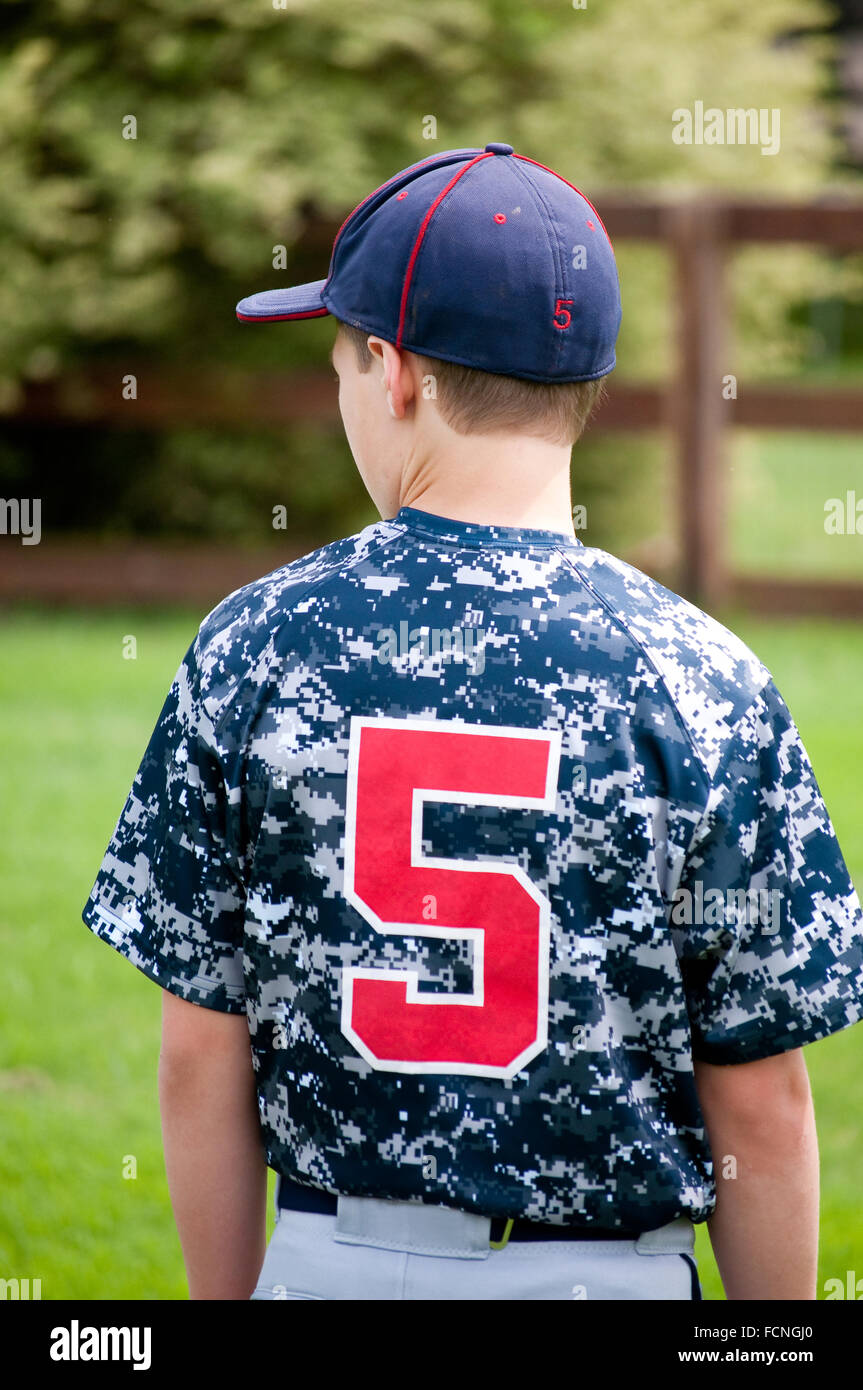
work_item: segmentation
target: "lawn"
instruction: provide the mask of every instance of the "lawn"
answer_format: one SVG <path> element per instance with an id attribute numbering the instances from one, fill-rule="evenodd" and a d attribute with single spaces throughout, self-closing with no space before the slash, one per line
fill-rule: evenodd
<path id="1" fill-rule="evenodd" d="M 6 970 L 0 1068 L 0 1277 L 41 1279 L 44 1299 L 184 1299 L 187 1288 L 163 1170 L 156 1084 L 160 1012 L 159 990 L 85 929 L 79 915 L 172 677 L 203 615 L 191 612 L 82 614 L 16 610 L 0 619 L 2 723 L 0 737 L 5 786 L 0 857 L 2 953 Z M 859 627 L 830 623 L 766 622 L 731 614 L 726 619 L 768 665 L 799 724 L 852 873 L 863 885 L 863 818 L 858 787 L 863 758 L 863 636 Z M 863 1104 L 859 1029 L 850 1029 L 807 1049 L 821 1136 L 823 1213 L 820 1281 L 863 1269 L 863 1216 L 859 1194 L 859 1158 Z M 697 1250 L 706 1298 L 723 1297 L 705 1229 L 699 1228 Z M 130 635 L 137 640 L 137 656 L 124 659 Z"/>
<path id="2" fill-rule="evenodd" d="M 729 451 L 728 477 L 730 562 L 741 573 L 800 579 L 804 577 L 863 581 L 863 463 L 860 439 L 856 436 L 736 430 Z M 824 510 L 833 498 L 841 501 L 841 523 L 835 534 L 824 527 L 835 507 Z M 862 504 L 853 532 L 848 525 L 848 498 L 850 493 L 852 516 L 857 502 Z"/>

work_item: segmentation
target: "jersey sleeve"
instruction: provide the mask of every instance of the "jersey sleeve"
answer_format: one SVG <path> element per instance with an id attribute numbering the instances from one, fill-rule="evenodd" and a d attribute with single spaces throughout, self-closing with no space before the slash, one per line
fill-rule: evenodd
<path id="1" fill-rule="evenodd" d="M 244 1011 L 243 948 L 245 901 L 241 854 L 232 847 L 230 798 L 218 750 L 201 691 L 199 636 L 189 649 L 175 677 L 115 829 L 82 916 L 88 927 L 164 988 L 196 1004 L 229 1013 Z"/>
<path id="2" fill-rule="evenodd" d="M 735 730 L 713 783 L 706 809 L 688 852 L 670 915 L 690 1019 L 693 1058 L 715 1064 L 742 1063 L 780 1054 L 828 1036 L 863 1018 L 863 913 L 800 735 L 775 684 L 770 679 Z"/>

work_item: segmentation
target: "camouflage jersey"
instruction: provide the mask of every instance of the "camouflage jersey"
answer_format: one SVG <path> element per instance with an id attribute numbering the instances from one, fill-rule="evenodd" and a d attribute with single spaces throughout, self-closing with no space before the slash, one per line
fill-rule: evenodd
<path id="1" fill-rule="evenodd" d="M 693 1058 L 720 1065 L 762 1059 L 823 1038 L 863 1017 L 863 915 L 799 733 L 766 667 L 726 628 L 628 564 L 560 532 L 462 523 L 408 507 L 232 593 L 207 616 L 177 673 L 82 916 L 88 926 L 164 988 L 203 1007 L 247 1015 L 267 1162 L 277 1173 L 328 1192 L 423 1201 L 492 1215 L 607 1228 L 649 1230 L 682 1215 L 703 1222 L 716 1205 L 715 1175 L 693 1076 Z"/>

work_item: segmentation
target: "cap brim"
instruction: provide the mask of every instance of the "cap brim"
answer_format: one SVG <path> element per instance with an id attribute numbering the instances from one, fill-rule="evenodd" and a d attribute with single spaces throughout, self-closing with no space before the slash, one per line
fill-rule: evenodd
<path id="1" fill-rule="evenodd" d="M 322 301 L 321 291 L 326 283 L 325 278 L 294 287 L 257 293 L 242 300 L 236 306 L 237 317 L 240 321 L 264 323 L 306 318 L 327 315 L 329 311 Z"/>

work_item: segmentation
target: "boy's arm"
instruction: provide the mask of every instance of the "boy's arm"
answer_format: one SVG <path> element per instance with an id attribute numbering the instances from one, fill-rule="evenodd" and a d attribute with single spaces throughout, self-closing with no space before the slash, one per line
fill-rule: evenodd
<path id="1" fill-rule="evenodd" d="M 707 1226 L 727 1299 L 816 1300 L 819 1205 L 819 1163 L 814 1112 L 808 1074 L 801 1048 L 761 1060 L 721 1066 L 694 1062 L 696 1086 L 709 1137 L 716 1178 L 717 1204 Z"/>
<path id="2" fill-rule="evenodd" d="M 163 989 L 162 1041 L 158 1078 L 165 1162 L 171 1200 L 184 1258 L 191 1300 L 249 1300 L 257 1282 L 266 1249 L 267 1164 L 260 1128 L 246 1014 L 230 1014 L 190 1003 Z"/>

